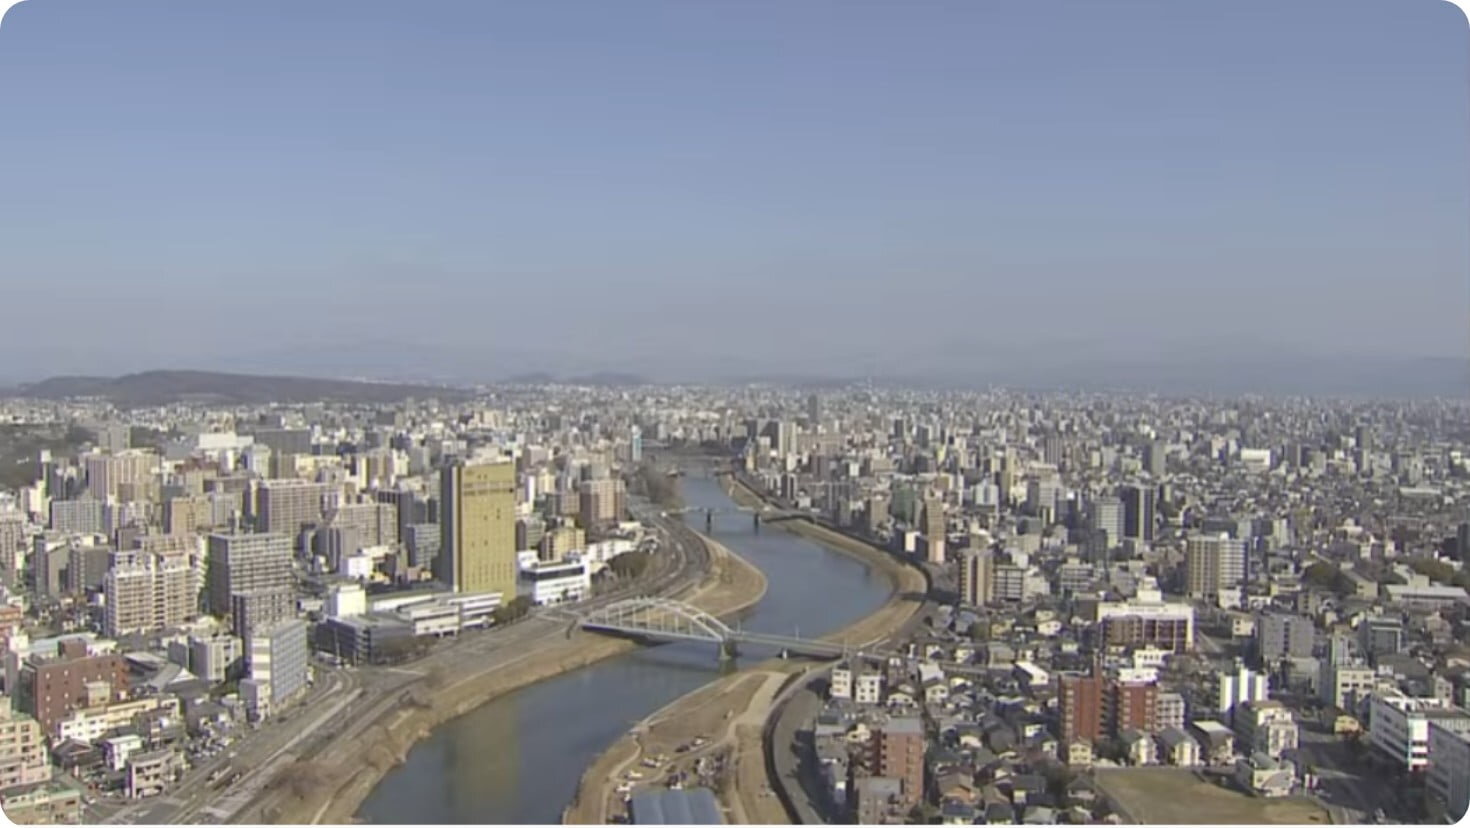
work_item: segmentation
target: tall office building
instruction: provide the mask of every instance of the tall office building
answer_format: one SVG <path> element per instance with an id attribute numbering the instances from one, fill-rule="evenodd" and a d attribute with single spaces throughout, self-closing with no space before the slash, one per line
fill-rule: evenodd
<path id="1" fill-rule="evenodd" d="M 391 502 L 368 502 L 342 505 L 324 514 L 322 527 L 339 529 L 352 538 L 361 546 L 391 545 L 399 541 L 399 522 L 398 506 Z"/>
<path id="2" fill-rule="evenodd" d="M 1299 615 L 1277 612 L 1258 613 L 1255 623 L 1256 652 L 1268 667 L 1285 658 L 1307 658 L 1313 655 L 1316 636 L 1315 624 L 1311 618 Z"/>
<path id="3" fill-rule="evenodd" d="M 630 437 L 630 459 L 633 464 L 638 464 L 642 462 L 643 454 L 643 442 L 641 429 L 636 425 L 632 427 Z"/>
<path id="4" fill-rule="evenodd" d="M 1120 544 L 1124 536 L 1125 526 L 1125 517 L 1122 501 L 1114 497 L 1102 497 L 1093 501 L 1090 512 L 1090 527 L 1094 533 L 1104 533 L 1106 537 L 1103 543 L 1105 550 L 1110 550 Z"/>
<path id="5" fill-rule="evenodd" d="M 11 586 L 19 576 L 27 538 L 25 515 L 17 511 L 0 512 L 0 580 Z"/>
<path id="6" fill-rule="evenodd" d="M 413 490 L 400 489 L 380 489 L 373 494 L 378 503 L 392 505 L 396 511 L 397 529 L 397 542 L 407 542 L 408 527 L 427 522 L 425 501 Z"/>
<path id="7" fill-rule="evenodd" d="M 430 567 L 440 551 L 442 541 L 440 525 L 435 524 L 410 524 L 406 529 L 404 542 L 408 553 L 409 565 L 416 567 Z"/>
<path id="8" fill-rule="evenodd" d="M 260 630 L 268 629 L 281 622 L 297 618 L 297 607 L 293 590 L 277 587 L 233 591 L 230 598 L 231 631 L 243 641 L 247 641 Z"/>
<path id="9" fill-rule="evenodd" d="M 783 420 L 774 423 L 776 454 L 783 456 L 796 452 L 797 448 L 797 424 L 790 420 Z"/>
<path id="10" fill-rule="evenodd" d="M 263 480 L 256 495 L 257 503 L 257 531 L 265 533 L 282 534 L 292 539 L 293 545 L 303 526 L 319 524 L 330 505 L 329 496 L 334 488 L 331 484 L 309 482 L 292 479 Z"/>
<path id="11" fill-rule="evenodd" d="M 598 524 L 615 522 L 621 519 L 625 507 L 626 485 L 621 479 L 608 477 L 578 482 L 579 517 L 584 527 L 590 527 Z"/>
<path id="12" fill-rule="evenodd" d="M 1373 437 L 1373 433 L 1371 427 L 1361 424 L 1355 427 L 1354 437 L 1355 445 L 1357 449 L 1367 452 L 1373 451 L 1375 447 Z"/>
<path id="13" fill-rule="evenodd" d="M 1057 510 L 1062 494 L 1062 487 L 1059 478 L 1052 473 L 1027 480 L 1027 507 L 1031 514 L 1041 517 L 1047 524 L 1057 520 Z"/>
<path id="14" fill-rule="evenodd" d="M 1166 453 L 1164 444 L 1159 441 L 1153 441 L 1144 446 L 1143 459 L 1143 469 L 1154 478 L 1162 477 L 1166 471 Z"/>
<path id="15" fill-rule="evenodd" d="M 1047 434 L 1042 441 L 1042 456 L 1045 463 L 1055 466 L 1061 465 L 1064 455 L 1065 444 L 1060 434 Z"/>
<path id="16" fill-rule="evenodd" d="M 163 502 L 162 521 L 165 534 L 172 535 L 191 535 L 198 531 L 215 525 L 213 503 L 209 497 L 201 494 L 192 496 L 172 497 Z"/>
<path id="17" fill-rule="evenodd" d="M 1123 506 L 1123 538 L 1152 542 L 1155 537 L 1156 513 L 1156 491 L 1152 486 L 1126 485 L 1120 491 L 1120 499 Z"/>
<path id="18" fill-rule="evenodd" d="M 305 455 L 311 453 L 312 436 L 309 429 L 262 428 L 253 433 L 255 443 L 269 448 L 274 455 Z"/>
<path id="19" fill-rule="evenodd" d="M 1216 599 L 1222 591 L 1237 587 L 1243 582 L 1245 571 L 1245 559 L 1244 542 L 1222 533 L 1218 535 L 1189 537 L 1185 557 L 1187 591 L 1191 598 Z"/>
<path id="20" fill-rule="evenodd" d="M 813 425 L 820 423 L 822 415 L 821 401 L 818 395 L 814 393 L 807 398 L 807 415 L 809 422 Z"/>
<path id="21" fill-rule="evenodd" d="M 207 544 L 208 611 L 220 617 L 231 613 L 231 596 L 236 593 L 260 590 L 291 591 L 294 587 L 291 565 L 292 549 L 291 538 L 281 534 L 210 534 Z"/>
<path id="22" fill-rule="evenodd" d="M 146 451 L 129 450 L 118 454 L 91 453 L 81 458 L 85 474 L 87 488 L 96 499 L 103 500 L 118 496 L 119 484 L 145 484 L 157 478 L 159 467 L 159 455 Z"/>
<path id="23" fill-rule="evenodd" d="M 977 607 L 983 607 L 989 604 L 993 595 L 993 552 L 989 549 L 968 548 L 961 552 L 961 576 L 962 602 Z"/>
<path id="24" fill-rule="evenodd" d="M 947 525 L 943 501 L 939 498 L 931 497 L 924 500 L 925 537 L 928 550 L 928 560 L 932 563 L 943 563 L 945 559 L 945 540 Z"/>
<path id="25" fill-rule="evenodd" d="M 251 717 L 257 720 L 267 718 L 289 704 L 306 690 L 310 659 L 306 624 L 303 620 L 291 619 L 260 628 L 245 643 L 249 678 L 241 685 Z"/>
<path id="26" fill-rule="evenodd" d="M 114 554 L 112 567 L 104 577 L 105 610 L 104 615 L 104 633 L 113 638 L 132 633 L 143 633 L 179 627 L 197 614 L 199 587 L 197 571 L 190 565 L 187 555 L 174 555 L 137 551 L 125 551 Z"/>
<path id="27" fill-rule="evenodd" d="M 104 501 L 90 496 L 79 500 L 53 500 L 50 504 L 50 515 L 49 528 L 56 531 L 71 534 L 108 534 L 108 528 Z"/>
<path id="28" fill-rule="evenodd" d="M 476 464 L 457 463 L 445 467 L 441 473 L 441 548 L 434 560 L 434 576 L 457 592 L 476 593 L 489 592 L 500 593 L 506 603 L 515 596 L 518 564 L 515 545 L 515 468 L 512 462 L 502 461 Z"/>

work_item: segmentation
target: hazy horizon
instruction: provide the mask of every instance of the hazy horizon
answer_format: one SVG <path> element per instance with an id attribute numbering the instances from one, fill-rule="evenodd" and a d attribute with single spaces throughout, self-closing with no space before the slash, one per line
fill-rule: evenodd
<path id="1" fill-rule="evenodd" d="M 0 26 L 0 99 L 10 117 L 0 139 L 0 246 L 6 251 L 8 318 L 0 333 L 8 381 L 179 368 L 265 373 L 490 379 L 518 374 L 624 372 L 658 379 L 765 375 L 946 377 L 1035 374 L 1106 381 L 1108 370 L 1266 370 L 1260 366 L 1463 360 L 1470 345 L 1470 163 L 1470 63 L 1464 14 L 1444 0 L 1273 3 L 1077 2 L 477 4 L 293 3 L 206 4 L 32 0 L 13 7 Z"/>

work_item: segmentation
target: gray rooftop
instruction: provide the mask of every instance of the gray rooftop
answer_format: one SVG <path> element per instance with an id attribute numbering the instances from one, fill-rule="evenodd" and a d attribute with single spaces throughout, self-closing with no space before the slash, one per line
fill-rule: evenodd
<path id="1" fill-rule="evenodd" d="M 631 800 L 631 814 L 633 823 L 643 825 L 666 825 L 683 824 L 716 825 L 724 822 L 712 791 L 706 788 L 694 788 L 685 790 L 646 790 L 633 793 Z"/>

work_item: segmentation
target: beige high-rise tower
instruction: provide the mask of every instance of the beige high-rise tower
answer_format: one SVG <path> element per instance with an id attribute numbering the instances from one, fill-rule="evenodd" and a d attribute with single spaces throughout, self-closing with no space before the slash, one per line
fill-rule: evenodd
<path id="1" fill-rule="evenodd" d="M 445 467 L 441 473 L 441 549 L 434 562 L 435 577 L 456 591 L 466 593 L 499 592 L 506 603 L 516 595 L 517 561 L 515 538 L 515 464 L 508 461 L 472 464 L 457 464 Z"/>

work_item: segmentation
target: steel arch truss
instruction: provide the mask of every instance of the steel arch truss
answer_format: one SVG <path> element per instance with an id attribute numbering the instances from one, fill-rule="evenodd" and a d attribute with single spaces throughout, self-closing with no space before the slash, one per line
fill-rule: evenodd
<path id="1" fill-rule="evenodd" d="M 618 601 L 590 612 L 582 616 L 581 625 L 584 629 L 602 630 L 694 640 L 701 640 L 724 644 L 734 640 L 736 632 L 722 621 L 706 612 L 683 602 L 657 597 L 643 597 Z"/>

